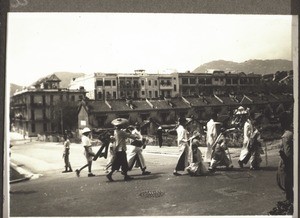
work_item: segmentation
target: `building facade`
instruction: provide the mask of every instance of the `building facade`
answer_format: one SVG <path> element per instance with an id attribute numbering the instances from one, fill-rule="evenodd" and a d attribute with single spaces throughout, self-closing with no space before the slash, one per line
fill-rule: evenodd
<path id="1" fill-rule="evenodd" d="M 87 97 L 94 100 L 117 99 L 151 99 L 187 96 L 193 96 L 202 94 L 209 95 L 217 94 L 220 95 L 227 94 L 231 92 L 242 92 L 246 93 L 255 90 L 261 90 L 262 80 L 262 76 L 258 74 L 246 74 L 242 72 L 238 73 L 228 72 L 217 70 L 209 71 L 205 73 L 180 73 L 158 74 L 148 74 L 143 70 L 137 70 L 132 74 L 114 74 L 96 73 L 77 78 L 71 81 L 69 88 L 76 89 L 82 86 L 87 90 Z"/>
<path id="2" fill-rule="evenodd" d="M 10 115 L 11 122 L 16 130 L 27 136 L 35 136 L 42 133 L 49 132 L 61 132 L 65 129 L 72 128 L 63 122 L 69 112 L 67 111 L 63 111 L 63 108 L 68 108 L 69 111 L 72 106 L 76 110 L 78 106 L 78 102 L 85 97 L 85 93 L 84 89 L 77 90 L 61 89 L 59 85 L 60 81 L 54 74 L 49 77 L 38 81 L 31 87 L 15 93 L 11 98 L 10 103 Z M 76 116 L 69 119 L 77 119 L 77 112 Z"/>

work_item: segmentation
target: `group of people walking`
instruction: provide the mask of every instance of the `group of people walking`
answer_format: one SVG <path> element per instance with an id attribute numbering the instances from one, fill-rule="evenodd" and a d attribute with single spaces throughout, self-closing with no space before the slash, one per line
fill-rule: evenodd
<path id="1" fill-rule="evenodd" d="M 86 126 L 82 131 L 82 136 L 81 140 L 84 148 L 84 153 L 87 163 L 79 169 L 75 170 L 77 177 L 80 177 L 80 173 L 84 168 L 88 167 L 88 177 L 92 177 L 96 175 L 92 173 L 92 162 L 97 160 L 100 156 L 108 159 L 108 162 L 106 166 L 106 172 L 108 173 L 106 176 L 109 181 L 114 181 L 112 177 L 114 172 L 121 170 L 122 175 L 124 175 L 124 180 L 128 181 L 134 178 L 128 175 L 128 171 L 132 169 L 134 165 L 141 168 L 142 175 L 148 175 L 152 172 L 146 170 L 146 163 L 142 153 L 143 149 L 146 147 L 145 140 L 141 134 L 139 125 L 131 126 L 127 127 L 128 125 L 128 120 L 121 118 L 116 119 L 111 122 L 115 126 L 114 133 L 112 134 L 107 133 L 99 139 L 91 139 L 90 135 L 92 130 Z M 131 149 L 127 154 L 127 139 L 131 139 L 131 145 L 133 145 L 133 149 Z M 101 145 L 101 146 L 97 153 L 93 153 L 92 146 L 97 146 Z M 65 163 L 66 165 L 66 170 L 69 165 L 69 161 Z M 67 140 L 65 140 L 66 145 Z"/>
<path id="2" fill-rule="evenodd" d="M 82 143 L 87 163 L 79 169 L 76 169 L 76 174 L 79 178 L 81 170 L 88 167 L 88 177 L 96 176 L 92 172 L 92 162 L 99 157 L 103 157 L 109 159 L 106 168 L 107 174 L 106 176 L 109 181 L 113 181 L 113 175 L 115 171 L 121 171 L 125 181 L 134 179 L 127 173 L 135 166 L 140 168 L 143 176 L 152 173 L 146 170 L 146 164 L 142 152 L 146 146 L 145 141 L 141 133 L 140 127 L 136 122 L 135 126 L 128 126 L 128 120 L 121 118 L 117 118 L 111 122 L 115 127 L 113 134 L 109 134 L 100 141 L 99 139 L 93 140 L 89 137 L 91 130 L 86 126 L 82 132 Z M 173 173 L 176 176 L 182 175 L 178 171 L 187 171 L 189 175 L 194 176 L 206 175 L 215 171 L 218 166 L 224 166 L 228 169 L 233 168 L 232 160 L 228 148 L 228 135 L 230 131 L 234 131 L 236 128 L 228 129 L 223 129 L 218 121 L 216 123 L 216 116 L 214 116 L 207 122 L 206 129 L 206 152 L 203 156 L 199 148 L 201 144 L 201 133 L 195 130 L 191 135 L 186 128 L 187 121 L 184 117 L 179 118 L 176 129 L 177 137 L 177 143 L 180 153 L 175 167 Z M 250 161 L 250 170 L 258 170 L 262 161 L 261 154 L 263 154 L 262 143 L 260 135 L 260 124 L 258 119 L 256 119 L 248 113 L 244 116 L 243 139 L 243 143 L 238 162 L 239 167 L 243 168 Z M 290 189 L 293 186 L 292 179 L 293 154 L 292 149 L 293 144 L 292 139 L 292 132 L 288 127 L 291 123 L 283 125 L 285 129 L 283 137 L 283 147 L 280 151 L 282 173 L 278 173 L 278 180 L 282 189 L 286 190 L 287 195 L 287 199 L 291 200 L 293 191 Z M 71 172 L 72 170 L 69 160 L 69 148 L 70 142 L 66 136 L 64 146 L 65 172 Z M 94 145 L 101 145 L 99 151 L 95 154 L 90 147 Z M 134 148 L 127 152 L 127 139 L 129 139 Z M 161 139 L 158 144 L 161 148 Z M 284 123 L 288 121 L 283 118 Z"/>

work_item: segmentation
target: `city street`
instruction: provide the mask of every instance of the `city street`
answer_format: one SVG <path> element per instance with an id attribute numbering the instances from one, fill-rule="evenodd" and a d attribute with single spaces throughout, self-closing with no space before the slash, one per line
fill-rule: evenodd
<path id="1" fill-rule="evenodd" d="M 62 143 L 54 142 L 42 142 L 19 139 L 11 142 L 15 145 L 11 149 L 11 162 L 18 168 L 29 174 L 30 179 L 10 184 L 10 216 L 151 216 L 190 216 L 213 215 L 266 215 L 275 206 L 278 201 L 284 200 L 284 194 L 278 187 L 276 181 L 276 170 L 279 159 L 278 150 L 275 144 L 268 144 L 268 167 L 264 155 L 261 169 L 256 171 L 250 171 L 247 164 L 242 170 L 238 166 L 237 160 L 240 149 L 236 148 L 229 148 L 235 169 L 230 170 L 220 169 L 210 176 L 191 177 L 186 174 L 177 177 L 172 174 L 177 160 L 178 147 L 169 147 L 147 146 L 143 152 L 147 165 L 147 170 L 152 171 L 150 175 L 142 176 L 139 168 L 135 168 L 128 174 L 134 177 L 133 181 L 124 182 L 121 173 L 117 172 L 113 175 L 115 182 L 108 182 L 104 169 L 107 160 L 101 158 L 93 162 L 93 172 L 96 177 L 87 177 L 87 168 L 81 172 L 81 176 L 77 178 L 75 172 L 67 173 L 61 173 L 64 169 L 64 162 L 62 157 L 63 149 Z M 71 143 L 70 161 L 74 171 L 86 163 L 81 145 Z M 206 149 L 201 147 L 203 155 Z M 92 149 L 97 152 L 98 147 Z"/>

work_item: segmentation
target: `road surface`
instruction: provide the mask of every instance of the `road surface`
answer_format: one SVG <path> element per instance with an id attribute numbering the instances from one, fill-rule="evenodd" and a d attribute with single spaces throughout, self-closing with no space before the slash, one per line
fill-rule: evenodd
<path id="1" fill-rule="evenodd" d="M 31 180 L 10 184 L 10 216 L 133 216 L 193 216 L 216 215 L 266 215 L 275 206 L 278 201 L 284 200 L 284 194 L 278 187 L 276 183 L 276 174 L 277 164 L 279 160 L 277 148 L 270 145 L 268 152 L 268 167 L 263 156 L 262 169 L 255 171 L 250 171 L 248 166 L 242 169 L 238 168 L 237 160 L 240 149 L 230 149 L 235 169 L 228 171 L 222 168 L 209 176 L 192 177 L 185 175 L 176 177 L 172 173 L 176 163 L 178 152 L 177 147 L 166 147 L 148 146 L 143 152 L 148 166 L 147 170 L 151 171 L 151 175 L 143 176 L 137 167 L 128 173 L 136 179 L 128 182 L 123 181 L 123 177 L 119 172 L 112 175 L 116 182 L 108 182 L 103 169 L 107 160 L 101 158 L 93 163 L 93 172 L 97 175 L 93 177 L 87 177 L 87 169 L 83 170 L 80 177 L 76 177 L 75 172 L 69 173 L 60 173 L 65 169 L 62 157 L 63 148 L 62 143 L 40 142 L 32 142 L 28 141 L 16 141 L 11 150 L 11 162 L 31 174 Z M 71 150 L 70 159 L 73 169 L 77 169 L 85 164 L 85 159 L 83 155 L 83 149 L 80 144 L 71 144 Z M 203 154 L 206 149 L 201 147 Z"/>

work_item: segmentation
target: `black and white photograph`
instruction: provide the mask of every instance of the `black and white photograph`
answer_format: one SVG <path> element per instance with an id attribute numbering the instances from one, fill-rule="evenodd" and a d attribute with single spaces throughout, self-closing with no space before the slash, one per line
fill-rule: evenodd
<path id="1" fill-rule="evenodd" d="M 7 17 L 6 69 L 8 110 L 7 117 L 7 196 L 9 217 L 84 217 L 135 216 L 278 216 L 291 217 L 297 213 L 297 180 L 295 173 L 298 169 L 297 140 L 298 124 L 296 120 L 298 107 L 298 17 L 293 15 L 169 13 L 82 13 L 76 12 L 46 13 L 9 12 Z"/>

